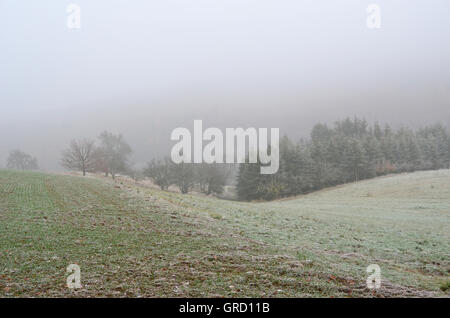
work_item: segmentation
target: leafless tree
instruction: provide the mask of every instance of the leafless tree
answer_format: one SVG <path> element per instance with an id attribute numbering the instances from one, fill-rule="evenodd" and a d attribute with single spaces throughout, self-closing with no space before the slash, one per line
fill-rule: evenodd
<path id="1" fill-rule="evenodd" d="M 193 189 L 196 183 L 195 167 L 193 163 L 185 163 L 183 162 L 178 164 L 173 164 L 171 167 L 171 173 L 173 182 L 179 189 L 184 195 Z"/>
<path id="2" fill-rule="evenodd" d="M 83 172 L 84 177 L 88 171 L 93 171 L 96 166 L 96 148 L 93 140 L 87 139 L 83 139 L 81 140 L 72 140 L 70 143 L 69 148 L 64 151 L 62 155 L 61 163 L 65 168 L 70 169 L 75 169 Z"/>
<path id="3" fill-rule="evenodd" d="M 161 190 L 167 190 L 170 185 L 171 185 L 173 180 L 172 175 L 172 169 L 174 164 L 171 162 L 170 158 L 167 157 L 162 160 L 153 160 L 149 163 L 144 171 L 145 176 L 149 177 L 153 182 L 161 188 Z"/>

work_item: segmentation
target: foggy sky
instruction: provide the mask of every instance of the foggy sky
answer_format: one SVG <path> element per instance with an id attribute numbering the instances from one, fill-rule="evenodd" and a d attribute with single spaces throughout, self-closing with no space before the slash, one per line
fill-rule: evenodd
<path id="1" fill-rule="evenodd" d="M 72 138 L 88 137 L 95 138 L 104 130 L 123 134 L 134 150 L 133 162 L 144 163 L 154 156 L 168 155 L 171 147 L 170 132 L 179 125 L 192 129 L 193 119 L 202 119 L 205 127 L 276 127 L 294 138 L 305 137 L 316 121 L 330 123 L 348 116 L 364 117 L 369 121 L 387 122 L 396 127 L 404 126 L 415 127 L 440 122 L 450 127 L 450 1 L 394 0 L 387 1 L 337 0 L 162 0 L 132 1 L 106 0 L 40 1 L 0 0 L 0 166 L 4 166 L 9 151 L 18 148 L 36 156 L 44 169 L 59 170 L 59 155 Z M 381 29 L 368 29 L 366 25 L 366 6 L 376 2 L 382 9 Z M 66 7 L 70 2 L 81 6 L 81 29 L 68 29 Z"/>

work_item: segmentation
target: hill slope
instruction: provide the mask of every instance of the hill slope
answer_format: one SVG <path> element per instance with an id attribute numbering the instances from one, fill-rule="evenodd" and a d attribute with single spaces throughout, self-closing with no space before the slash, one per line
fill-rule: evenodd
<path id="1" fill-rule="evenodd" d="M 264 203 L 242 203 L 154 190 L 129 184 L 88 178 L 37 173 L 0 171 L 0 296 L 190 296 L 270 296 L 446 296 L 439 288 L 449 281 L 450 170 L 443 170 L 385 177 L 343 186 L 288 200 Z M 375 292 L 365 289 L 366 266 L 377 263 L 381 269 L 382 287 Z M 65 285 L 67 266 L 72 263 L 80 264 L 83 289 L 70 291 Z"/>

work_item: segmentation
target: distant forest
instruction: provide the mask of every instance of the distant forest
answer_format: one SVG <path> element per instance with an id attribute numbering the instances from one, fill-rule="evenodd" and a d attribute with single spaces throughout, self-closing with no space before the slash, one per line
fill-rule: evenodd
<path id="1" fill-rule="evenodd" d="M 328 187 L 392 173 L 409 172 L 420 170 L 426 170 L 450 168 L 450 134 L 442 125 L 438 124 L 420 129 L 416 131 L 404 128 L 393 130 L 388 124 L 381 126 L 377 123 L 371 126 L 364 120 L 348 118 L 337 122 L 332 129 L 324 124 L 315 124 L 308 140 L 301 140 L 295 143 L 285 136 L 280 141 L 280 169 L 275 175 L 260 175 L 260 164 L 240 164 L 237 179 L 237 192 L 239 200 L 268 200 L 306 193 Z"/>

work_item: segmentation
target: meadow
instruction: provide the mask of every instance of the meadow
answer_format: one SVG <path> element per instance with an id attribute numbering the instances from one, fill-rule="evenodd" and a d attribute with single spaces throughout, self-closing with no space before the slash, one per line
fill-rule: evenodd
<path id="1" fill-rule="evenodd" d="M 119 178 L 115 181 L 97 176 L 84 177 L 33 172 L 2 171 L 0 175 L 0 296 L 5 297 L 328 297 L 448 297 L 450 281 L 450 170 L 429 171 L 387 176 L 322 190 L 311 194 L 270 202 L 239 202 L 198 195 L 162 191 Z M 68 264 L 79 264 L 81 271 L 82 289 L 69 289 L 66 285 Z M 381 269 L 381 289 L 369 290 L 366 286 L 368 264 L 378 264 Z"/>

